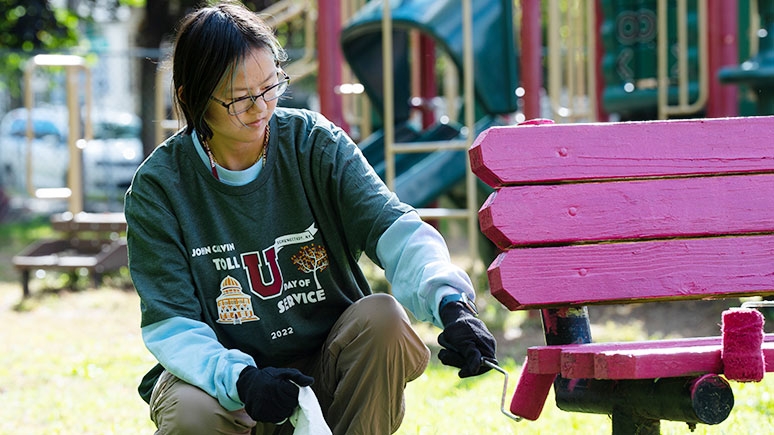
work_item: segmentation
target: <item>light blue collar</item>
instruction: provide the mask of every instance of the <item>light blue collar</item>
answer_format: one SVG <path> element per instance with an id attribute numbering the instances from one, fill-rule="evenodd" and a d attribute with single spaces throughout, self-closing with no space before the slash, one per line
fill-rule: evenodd
<path id="1" fill-rule="evenodd" d="M 216 168 L 220 181 L 225 184 L 233 186 L 240 186 L 248 184 L 257 178 L 263 167 L 263 162 L 261 158 L 256 163 L 250 167 L 240 171 L 233 171 L 222 167 L 216 163 Z M 198 135 L 194 129 L 191 135 L 195 149 L 201 160 L 208 170 L 208 172 L 211 168 L 209 159 L 201 143 L 198 138 Z"/>

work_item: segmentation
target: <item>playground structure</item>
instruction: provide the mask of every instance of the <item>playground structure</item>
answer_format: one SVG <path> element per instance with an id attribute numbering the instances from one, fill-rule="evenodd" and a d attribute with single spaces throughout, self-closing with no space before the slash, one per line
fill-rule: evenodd
<path id="1" fill-rule="evenodd" d="M 27 63 L 25 71 L 25 91 L 24 98 L 28 116 L 26 132 L 28 143 L 32 141 L 33 136 L 32 121 L 32 111 L 35 103 L 33 93 L 32 77 L 36 69 L 51 67 L 64 67 L 66 76 L 66 86 L 68 121 L 68 130 L 67 147 L 69 154 L 69 168 L 65 187 L 57 188 L 37 188 L 34 184 L 33 154 L 29 148 L 26 154 L 26 182 L 28 193 L 32 198 L 49 199 L 67 199 L 69 210 L 73 213 L 79 213 L 84 210 L 83 183 L 82 149 L 79 145 L 79 140 L 90 140 L 93 136 L 91 118 L 91 73 L 82 57 L 70 55 L 39 55 L 34 57 Z M 79 89 L 76 77 L 79 72 L 83 75 L 85 82 L 83 89 L 84 115 L 85 119 L 81 120 Z"/>
<path id="2" fill-rule="evenodd" d="M 760 114 L 774 114 L 774 93 L 772 93 L 772 79 L 774 75 L 774 39 L 771 35 L 774 30 L 774 2 L 770 0 L 760 0 L 751 3 L 750 20 L 750 34 L 750 44 L 756 48 L 750 50 L 750 57 L 737 67 L 729 67 L 722 69 L 719 73 L 719 77 L 722 82 L 745 85 L 757 95 L 755 113 Z"/>
<path id="3" fill-rule="evenodd" d="M 385 1 L 367 3 L 343 25 L 340 38 L 343 56 L 382 121 L 381 129 L 359 142 L 364 152 L 390 186 L 406 201 L 421 208 L 466 178 L 466 205 L 460 210 L 420 208 L 422 216 L 468 219 L 470 258 L 477 256 L 475 211 L 479 208 L 478 187 L 460 153 L 455 160 L 454 143 L 439 145 L 430 141 L 455 138 L 470 145 L 472 138 L 489 126 L 511 121 L 506 115 L 515 114 L 515 120 L 548 117 L 560 122 L 607 121 L 612 115 L 621 120 L 662 119 L 673 117 L 725 117 L 744 112 L 745 100 L 739 98 L 736 87 L 724 85 L 718 78 L 722 69 L 737 65 L 756 52 L 756 39 L 742 36 L 759 27 L 759 10 L 771 9 L 770 2 L 725 2 L 702 0 L 615 2 L 609 1 L 551 2 L 521 1 L 516 11 L 508 1 L 466 2 Z M 447 108 L 456 109 L 457 89 L 446 87 L 449 75 L 462 78 L 462 110 L 466 112 L 462 126 L 468 132 L 454 137 L 447 127 L 438 132 L 438 117 L 428 119 L 427 105 L 442 87 Z M 448 60 L 443 87 L 434 81 L 439 73 L 432 68 L 437 57 Z M 405 123 L 420 111 L 422 118 L 420 135 L 416 135 Z M 476 37 L 468 39 L 464 31 L 469 25 Z M 548 78 L 543 99 L 543 77 Z M 758 94 L 758 101 L 766 100 L 765 94 Z"/>

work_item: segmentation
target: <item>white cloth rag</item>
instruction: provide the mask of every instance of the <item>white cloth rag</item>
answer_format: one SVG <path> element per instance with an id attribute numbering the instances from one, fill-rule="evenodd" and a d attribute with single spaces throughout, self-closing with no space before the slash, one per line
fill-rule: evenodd
<path id="1" fill-rule="evenodd" d="M 295 427 L 294 435 L 331 435 L 332 433 L 325 421 L 318 401 L 311 387 L 299 387 L 298 401 L 299 405 L 290 417 L 290 423 Z"/>

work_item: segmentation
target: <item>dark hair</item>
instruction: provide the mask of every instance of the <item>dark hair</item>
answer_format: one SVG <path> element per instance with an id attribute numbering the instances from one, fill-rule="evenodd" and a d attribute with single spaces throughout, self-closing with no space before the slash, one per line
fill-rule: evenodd
<path id="1" fill-rule="evenodd" d="M 178 108 L 185 118 L 187 124 L 186 133 L 190 134 L 194 128 L 204 141 L 212 137 L 212 131 L 204 117 L 211 96 L 227 73 L 233 73 L 240 62 L 254 49 L 269 49 L 278 65 L 287 59 L 286 53 L 277 40 L 271 28 L 256 14 L 238 2 L 222 2 L 215 5 L 199 9 L 189 14 L 182 20 L 175 43 L 173 58 L 173 97 Z"/>

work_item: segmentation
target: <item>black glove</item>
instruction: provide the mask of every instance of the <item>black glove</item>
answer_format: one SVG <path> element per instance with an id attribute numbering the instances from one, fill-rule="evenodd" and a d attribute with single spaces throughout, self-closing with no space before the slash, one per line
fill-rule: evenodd
<path id="1" fill-rule="evenodd" d="M 258 422 L 278 423 L 288 418 L 298 405 L 299 386 L 311 386 L 314 379 L 305 375 L 297 369 L 268 367 L 261 369 L 248 365 L 240 374 L 236 384 L 239 397 L 245 405 L 245 410 L 251 418 Z M 296 385 L 289 381 L 293 381 Z"/>
<path id="2" fill-rule="evenodd" d="M 445 304 L 441 309 L 440 315 L 444 328 L 438 339 L 439 344 L 445 348 L 439 351 L 439 358 L 443 364 L 460 368 L 458 375 L 462 378 L 480 375 L 491 369 L 488 365 L 482 363 L 485 359 L 497 365 L 495 353 L 496 341 L 483 322 L 474 315 L 468 307 L 461 302 L 456 301 Z"/>

